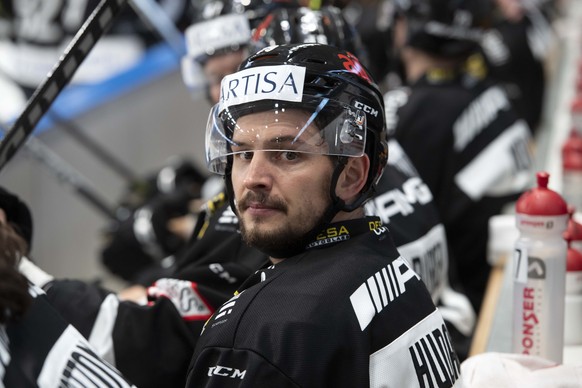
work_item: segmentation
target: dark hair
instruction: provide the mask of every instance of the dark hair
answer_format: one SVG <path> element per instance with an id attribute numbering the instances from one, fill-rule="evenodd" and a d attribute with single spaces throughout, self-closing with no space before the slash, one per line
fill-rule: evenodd
<path id="1" fill-rule="evenodd" d="M 0 209 L 3 209 L 6 214 L 7 221 L 17 234 L 18 234 L 25 240 L 27 251 L 21 253 L 26 254 L 31 248 L 33 230 L 33 223 L 31 213 L 26 203 L 21 200 L 17 195 L 7 190 L 3 187 L 0 187 Z"/>
<path id="2" fill-rule="evenodd" d="M 27 245 L 23 238 L 15 232 L 13 228 L 7 224 L 0 224 L 0 325 L 15 320 L 23 316 L 31 303 L 32 299 L 28 291 L 29 286 L 26 277 L 19 273 L 17 269 L 17 264 L 22 254 L 27 251 Z"/>

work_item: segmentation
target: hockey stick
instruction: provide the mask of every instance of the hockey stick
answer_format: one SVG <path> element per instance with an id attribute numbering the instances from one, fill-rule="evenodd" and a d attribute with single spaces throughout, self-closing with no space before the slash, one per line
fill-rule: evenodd
<path id="1" fill-rule="evenodd" d="M 82 26 L 67 47 L 64 53 L 42 84 L 38 87 L 30 98 L 24 110 L 15 122 L 0 144 L 0 171 L 23 145 L 42 117 L 48 110 L 54 101 L 70 81 L 79 67 L 96 43 L 112 24 L 114 20 L 128 0 L 101 0 L 101 1 Z"/>
<path id="2" fill-rule="evenodd" d="M 144 23 L 148 27 L 159 34 L 162 39 L 171 47 L 179 59 L 185 54 L 186 50 L 183 33 L 179 30 L 163 8 L 153 0 L 129 0 L 129 4 Z"/>
<path id="3" fill-rule="evenodd" d="M 163 8 L 153 0 L 129 0 L 129 4 L 144 24 L 161 37 L 172 49 L 179 59 L 185 54 L 185 44 L 182 32 L 179 30 Z M 127 166 L 123 163 L 110 152 L 87 135 L 76 125 L 72 121 L 61 118 L 54 110 L 48 112 L 49 116 L 58 124 L 60 128 L 91 152 L 95 156 L 114 170 L 119 175 L 128 181 L 132 185 L 142 186 L 146 184 Z"/>
<path id="4" fill-rule="evenodd" d="M 113 220 L 118 220 L 123 216 L 120 212 L 114 211 L 112 207 L 92 188 L 88 180 L 79 172 L 61 158 L 42 142 L 32 135 L 25 142 L 24 147 L 33 157 L 46 166 L 54 173 L 60 182 L 66 183 L 73 187 L 76 192 L 102 213 Z M 0 133 L 5 133 L 4 128 L 0 127 Z"/>

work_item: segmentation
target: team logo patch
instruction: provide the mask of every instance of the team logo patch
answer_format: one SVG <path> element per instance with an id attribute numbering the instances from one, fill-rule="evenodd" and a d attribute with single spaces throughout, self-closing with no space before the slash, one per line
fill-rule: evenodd
<path id="1" fill-rule="evenodd" d="M 311 248 L 315 247 L 334 243 L 347 240 L 351 237 L 349 231 L 344 225 L 337 227 L 331 227 L 326 229 L 316 236 L 316 240 L 309 244 L 306 248 Z"/>
<path id="2" fill-rule="evenodd" d="M 343 54 L 338 54 L 338 57 L 343 60 L 344 68 L 350 72 L 355 74 L 367 81 L 368 83 L 372 84 L 373 82 L 370 76 L 364 68 L 360 62 L 357 57 L 350 53 L 347 53 L 347 55 Z"/>
<path id="3" fill-rule="evenodd" d="M 372 321 L 375 315 L 379 313 L 391 303 L 405 293 L 407 288 L 407 284 L 411 279 L 420 280 L 419 276 L 412 270 L 407 262 L 401 257 L 395 260 L 369 278 L 349 297 L 355 314 L 360 325 L 361 331 L 365 330 Z"/>
<path id="4" fill-rule="evenodd" d="M 157 281 L 153 286 L 148 288 L 148 296 L 151 300 L 163 297 L 170 299 L 173 303 L 184 320 L 205 320 L 209 318 L 213 312 L 213 310 L 200 294 L 197 287 L 196 283 L 182 280 L 165 278 Z"/>

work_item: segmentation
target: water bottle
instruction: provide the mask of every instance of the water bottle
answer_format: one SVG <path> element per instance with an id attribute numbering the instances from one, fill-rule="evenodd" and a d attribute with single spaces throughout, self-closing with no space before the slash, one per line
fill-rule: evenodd
<path id="1" fill-rule="evenodd" d="M 575 247 L 574 243 L 580 243 L 582 240 L 582 225 L 576 222 L 570 213 L 570 219 L 567 230 L 563 235 L 568 244 L 568 250 L 566 267 L 565 310 L 564 345 L 582 345 L 582 332 L 581 328 L 582 322 L 582 251 Z"/>
<path id="2" fill-rule="evenodd" d="M 569 245 L 569 247 L 582 253 L 582 224 L 576 220 L 576 207 L 568 203 L 568 213 L 569 219 L 567 229 L 564 233 L 563 236 Z"/>
<path id="3" fill-rule="evenodd" d="M 537 172 L 537 186 L 521 195 L 516 204 L 516 224 L 520 234 L 515 246 L 513 261 L 514 309 L 512 351 L 516 353 L 535 355 L 561 363 L 563 355 L 565 289 L 567 244 L 563 237 L 567 227 L 569 217 L 567 204 L 561 196 L 548 188 L 549 174 L 545 172 Z"/>
<path id="4" fill-rule="evenodd" d="M 574 99 L 571 104 L 571 119 L 572 125 L 574 129 L 580 132 L 582 131 L 582 94 L 578 94 Z"/>
<path id="5" fill-rule="evenodd" d="M 579 132 L 582 128 L 578 129 L 572 129 L 568 137 L 563 144 L 561 149 L 562 163 L 562 193 L 565 200 L 570 204 L 582 210 L 582 133 Z"/>

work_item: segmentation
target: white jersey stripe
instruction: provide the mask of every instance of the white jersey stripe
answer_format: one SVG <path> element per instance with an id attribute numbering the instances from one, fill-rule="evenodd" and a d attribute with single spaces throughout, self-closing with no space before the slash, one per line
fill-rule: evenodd
<path id="1" fill-rule="evenodd" d="M 389 300 L 391 301 L 395 299 L 395 296 L 391 287 L 389 280 L 389 276 L 386 268 L 383 268 L 381 272 L 388 294 Z"/>
<path id="2" fill-rule="evenodd" d="M 373 304 L 368 291 L 366 284 L 364 283 L 350 296 L 350 300 L 359 323 L 362 331 L 366 328 L 376 314 L 376 310 Z"/>
<path id="3" fill-rule="evenodd" d="M 4 325 L 0 325 L 0 387 L 2 386 L 2 382 L 5 374 L 6 368 L 10 362 L 11 358 L 9 351 L 9 340 Z"/>
<path id="4" fill-rule="evenodd" d="M 476 202 L 485 195 L 500 196 L 517 193 L 527 188 L 530 180 L 531 172 L 526 168 L 518 171 L 512 147 L 519 146 L 520 141 L 526 148 L 531 138 L 528 128 L 524 121 L 518 121 L 492 142 L 476 157 L 455 176 L 455 181 L 458 187 L 468 196 Z"/>
<path id="5" fill-rule="evenodd" d="M 109 294 L 103 301 L 89 338 L 89 342 L 95 349 L 97 354 L 110 364 L 115 366 L 114 348 L 113 341 L 113 328 L 115 324 L 118 312 L 119 300 L 114 294 Z"/>
<path id="6" fill-rule="evenodd" d="M 420 279 L 407 262 L 401 256 L 369 278 L 349 297 L 362 330 L 366 328 L 376 313 L 380 313 L 389 303 L 401 295 L 406 291 L 406 282 L 413 278 Z M 390 298 L 386 297 L 390 294 Z"/>
<path id="7" fill-rule="evenodd" d="M 80 343 L 86 343 L 86 341 L 70 324 L 64 331 L 54 345 L 48 354 L 44 363 L 44 367 L 38 377 L 37 382 L 39 387 L 56 387 L 60 386 L 61 379 L 63 375 L 63 371 L 66 369 L 70 359 L 70 355 L 75 351 Z"/>
<path id="8" fill-rule="evenodd" d="M 374 275 L 367 280 L 367 282 L 368 286 L 372 300 L 376 310 L 376 312 L 380 312 L 383 308 L 380 298 L 378 287 L 378 286 L 374 280 Z"/>
<path id="9" fill-rule="evenodd" d="M 378 285 L 379 291 L 380 289 L 380 294 L 382 302 L 382 307 L 386 307 L 388 303 L 386 287 L 386 285 L 383 281 L 382 277 L 381 272 L 377 272 L 375 275 L 376 281 Z"/>

